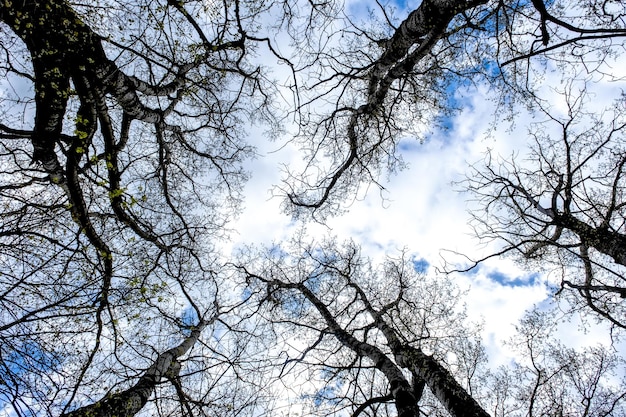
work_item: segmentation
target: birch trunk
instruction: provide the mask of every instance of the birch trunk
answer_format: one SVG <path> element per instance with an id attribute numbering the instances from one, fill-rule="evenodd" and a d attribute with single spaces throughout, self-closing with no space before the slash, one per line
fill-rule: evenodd
<path id="1" fill-rule="evenodd" d="M 124 391 L 106 397 L 94 403 L 61 415 L 61 417 L 131 417 L 138 413 L 145 405 L 157 386 L 165 376 L 177 376 L 180 369 L 178 359 L 191 349 L 198 339 L 206 324 L 201 322 L 181 344 L 159 355 L 151 367 L 147 369 L 136 384 Z"/>
<path id="2" fill-rule="evenodd" d="M 424 353 L 419 349 L 408 347 L 404 347 L 403 353 L 397 356 L 398 361 L 400 366 L 411 369 L 414 373 L 424 380 L 431 391 L 452 416 L 457 417 L 489 417 L 489 415 L 478 403 L 455 379 L 450 372 L 446 369 L 433 357 Z"/>

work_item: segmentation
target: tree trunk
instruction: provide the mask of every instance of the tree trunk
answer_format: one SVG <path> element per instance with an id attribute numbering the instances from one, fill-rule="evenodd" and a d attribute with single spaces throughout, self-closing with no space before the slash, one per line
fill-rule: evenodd
<path id="1" fill-rule="evenodd" d="M 62 182 L 63 173 L 55 152 L 55 146 L 59 140 L 70 92 L 70 78 L 76 85 L 83 106 L 89 102 L 87 95 L 99 89 L 114 96 L 117 102 L 132 119 L 142 120 L 148 123 L 157 123 L 163 120 L 162 112 L 145 107 L 136 92 L 142 90 L 148 94 L 165 95 L 177 87 L 181 78 L 176 78 L 173 82 L 159 89 L 125 74 L 106 56 L 100 36 L 84 23 L 67 2 L 60 0 L 20 0 L 18 5 L 9 0 L 0 2 L 0 20 L 6 23 L 27 46 L 33 62 L 36 106 L 35 126 L 31 140 L 34 148 L 32 160 L 42 163 L 54 182 Z"/>
<path id="2" fill-rule="evenodd" d="M 207 323 L 201 322 L 181 344 L 159 355 L 153 364 L 141 377 L 135 385 L 124 391 L 106 397 L 94 403 L 61 415 L 61 417 L 131 417 L 138 413 L 145 405 L 157 386 L 164 376 L 171 377 L 177 376 L 180 369 L 177 359 L 189 351 L 196 342 Z"/>
<path id="3" fill-rule="evenodd" d="M 577 234 L 582 242 L 588 246 L 593 248 L 602 253 L 611 257 L 617 264 L 626 265 L 626 236 L 617 232 L 609 230 L 607 227 L 602 227 L 596 228 L 578 219 L 571 215 L 563 215 L 555 217 L 555 223 L 559 224 Z"/>
<path id="4" fill-rule="evenodd" d="M 426 382 L 429 388 L 440 402 L 453 417 L 489 417 L 489 415 L 478 403 L 455 379 L 438 361 L 431 356 L 425 354 L 419 349 L 408 347 L 404 347 L 403 353 L 397 357 L 399 365 L 409 369 Z"/>

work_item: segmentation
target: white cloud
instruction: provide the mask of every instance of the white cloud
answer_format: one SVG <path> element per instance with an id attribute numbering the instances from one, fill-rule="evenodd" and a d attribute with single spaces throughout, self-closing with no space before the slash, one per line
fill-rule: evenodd
<path id="1" fill-rule="evenodd" d="M 503 124 L 490 135 L 486 135 L 494 121 L 495 104 L 489 100 L 489 92 L 485 89 L 466 91 L 462 98 L 467 104 L 460 113 L 452 117 L 450 131 L 436 132 L 423 144 L 407 139 L 402 143 L 403 157 L 410 167 L 384 182 L 385 190 L 380 191 L 373 185 L 364 199 L 354 202 L 346 214 L 329 220 L 328 226 L 310 225 L 308 230 L 311 235 L 335 234 L 341 239 L 353 238 L 362 245 L 364 253 L 379 258 L 386 254 L 393 254 L 405 247 L 435 267 L 440 266 L 442 250 L 446 249 L 469 255 L 477 258 L 495 250 L 495 246 L 480 246 L 469 224 L 467 195 L 456 191 L 452 183 L 461 180 L 467 172 L 468 164 L 482 160 L 488 148 L 496 155 L 509 156 L 514 153 L 524 155 L 527 151 L 527 128 L 534 120 L 530 114 L 520 110 L 514 128 L 509 130 L 510 125 Z M 511 279 L 528 274 L 510 260 L 492 259 L 476 273 L 457 276 L 456 281 L 463 288 L 470 288 L 466 301 L 469 315 L 472 320 L 484 320 L 483 338 L 491 359 L 496 364 L 506 363 L 511 356 L 502 342 L 514 335 L 514 326 L 528 308 L 549 298 L 547 287 L 538 279 L 525 285 L 513 285 L 488 278 L 488 273 L 495 271 Z M 282 164 L 301 163 L 301 156 L 290 146 L 285 147 L 254 162 L 251 166 L 253 178 L 247 189 L 246 209 L 237 225 L 242 240 L 248 242 L 267 242 L 285 239 L 297 225 L 279 211 L 280 198 L 271 198 L 270 190 L 280 179 L 279 169 Z M 565 344 L 576 345 L 578 324 L 574 323 L 563 335 Z M 600 85 L 597 94 L 603 97 L 602 103 L 610 103 L 609 94 L 616 92 Z M 593 330 L 597 337 L 605 330 Z M 546 89 L 546 94 L 555 95 Z"/>
<path id="2" fill-rule="evenodd" d="M 463 179 L 469 164 L 480 163 L 488 150 L 495 156 L 507 158 L 515 154 L 521 163 L 528 151 L 528 127 L 546 117 L 537 118 L 520 105 L 511 124 L 491 99 L 493 93 L 486 87 L 480 86 L 470 89 L 459 89 L 456 99 L 464 108 L 449 120 L 447 132 L 435 131 L 421 145 L 417 139 L 406 138 L 399 146 L 408 168 L 383 182 L 384 190 L 371 185 L 365 197 L 352 203 L 347 214 L 329 220 L 327 226 L 308 225 L 308 234 L 320 236 L 331 232 L 341 239 L 352 238 L 362 245 L 363 253 L 378 258 L 405 248 L 418 257 L 426 259 L 433 267 L 441 266 L 442 250 L 450 250 L 476 259 L 496 251 L 496 246 L 480 244 L 469 225 L 468 194 L 459 193 L 453 183 Z M 541 274 L 545 271 L 524 271 L 510 259 L 491 259 L 476 273 L 457 276 L 456 281 L 461 287 L 469 289 L 466 301 L 470 319 L 484 321 L 484 341 L 492 360 L 497 364 L 505 363 L 510 357 L 502 342 L 514 334 L 514 326 L 528 308 L 549 299 L 549 291 L 541 278 L 514 285 L 509 281 L 532 273 Z M 246 208 L 235 228 L 239 231 L 240 243 L 268 243 L 288 238 L 297 225 L 280 211 L 280 198 L 271 196 L 271 188 L 279 183 L 281 165 L 292 166 L 302 163 L 302 156 L 289 144 L 273 143 L 259 151 L 265 156 L 251 163 L 252 179 L 246 189 Z M 591 105 L 598 109 L 609 105 L 621 93 L 610 77 L 603 77 L 590 85 L 594 99 Z M 540 92 L 553 106 L 563 108 L 563 100 L 553 89 L 563 89 L 562 74 L 556 69 L 545 73 Z M 579 324 L 575 319 L 561 335 L 565 344 L 576 346 L 580 343 Z M 595 327 L 590 330 L 596 339 L 607 341 L 605 328 Z M 501 282 L 488 276 L 495 271 L 504 277 Z M 612 71 L 619 76 L 617 69 L 624 66 L 612 65 Z"/>

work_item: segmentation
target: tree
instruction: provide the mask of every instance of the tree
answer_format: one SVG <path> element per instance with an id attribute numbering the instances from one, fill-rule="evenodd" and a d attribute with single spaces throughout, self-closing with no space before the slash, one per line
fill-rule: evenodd
<path id="1" fill-rule="evenodd" d="M 285 211 L 298 217 L 310 214 L 319 221 L 345 208 L 345 203 L 360 197 L 371 184 L 382 188 L 380 176 L 404 167 L 396 147 L 407 135 L 420 137 L 437 123 L 437 117 L 454 111 L 450 93 L 463 84 L 488 81 L 494 87 L 493 98 L 507 105 L 533 97 L 545 66 L 558 65 L 565 78 L 582 77 L 581 72 L 601 73 L 606 59 L 620 50 L 619 41 L 626 36 L 623 7 L 617 2 L 573 4 L 567 0 L 547 3 L 540 0 L 525 3 L 513 2 L 427 0 L 422 2 L 403 19 L 397 19 L 379 3 L 380 10 L 371 12 L 364 23 L 348 21 L 345 30 L 329 31 L 328 37 L 347 46 L 338 50 L 331 40 L 327 51 L 320 51 L 318 43 L 312 41 L 309 53 L 312 58 L 295 71 L 300 77 L 294 88 L 298 94 L 297 120 L 300 129 L 294 139 L 308 154 L 303 170 L 289 169 L 280 190 L 286 196 Z M 308 46 L 306 39 L 302 38 L 299 45 Z"/>
<path id="2" fill-rule="evenodd" d="M 428 122 L 451 109 L 445 95 L 453 85 L 488 78 L 507 101 L 532 92 L 533 57 L 557 60 L 560 65 L 588 65 L 588 53 L 598 53 L 601 62 L 626 34 L 620 2 L 585 3 L 573 9 L 558 2 L 505 3 L 482 0 L 427 0 L 398 20 L 382 4 L 372 26 L 343 19 L 337 4 L 327 1 L 298 2 L 229 0 L 219 2 L 162 0 L 77 2 L 69 0 L 5 0 L 0 3 L 0 81 L 3 86 L 0 121 L 0 266 L 0 325 L 2 394 L 18 415 L 82 415 L 109 407 L 113 413 L 204 414 L 257 414 L 265 375 L 237 373 L 250 358 L 251 333 L 236 314 L 242 301 L 218 248 L 241 204 L 241 185 L 248 177 L 241 164 L 255 152 L 241 129 L 244 122 L 262 120 L 276 136 L 281 115 L 273 99 L 274 89 L 256 61 L 258 49 L 290 67 L 296 106 L 289 109 L 300 129 L 295 139 L 307 156 L 304 175 L 289 173 L 283 187 L 287 210 L 296 215 L 310 213 L 319 221 L 336 212 L 366 184 L 378 182 L 381 172 L 402 166 L 395 149 L 399 139 L 417 123 Z M 417 401 L 404 402 L 404 394 L 425 400 L 420 387 L 427 384 L 448 410 L 458 410 L 453 399 L 483 412 L 442 366 L 445 359 L 435 348 L 430 351 L 399 329 L 402 322 L 385 322 L 381 308 L 358 285 L 350 287 L 364 311 L 351 311 L 357 321 L 365 314 L 376 334 L 387 339 L 378 353 L 358 343 L 340 344 L 363 364 L 379 355 L 401 412 L 416 413 Z M 353 366 L 349 371 L 364 377 L 370 393 L 350 395 L 369 407 L 389 397 L 386 383 L 371 379 L 380 374 L 369 366 L 368 372 Z M 305 287 L 285 279 L 286 290 L 302 292 Z M 307 299 L 319 314 L 324 310 L 313 293 Z M 346 36 L 340 49 L 334 40 Z M 402 370 L 416 374 L 411 382 Z M 559 53 L 577 52 L 564 60 Z M 295 47 L 283 45 L 285 35 Z M 224 330 L 226 337 L 211 337 Z"/>
<path id="3" fill-rule="evenodd" d="M 624 132 L 626 128 L 623 99 L 602 113 L 593 113 L 584 107 L 589 100 L 585 91 L 576 91 L 571 88 L 563 93 L 568 106 L 565 114 L 559 115 L 545 103 L 540 103 L 545 119 L 535 124 L 530 133 L 532 144 L 530 154 L 522 165 L 514 158 L 500 161 L 488 153 L 484 166 L 477 166 L 469 176 L 466 185 L 478 201 L 478 209 L 474 213 L 476 235 L 485 240 L 495 239 L 505 244 L 497 256 L 510 252 L 534 265 L 540 263 L 545 268 L 552 263 L 561 283 L 559 292 L 569 292 L 575 304 L 585 305 L 598 315 L 619 328 L 626 328 L 626 312 L 623 301 L 626 296 L 626 232 L 624 228 L 625 202 L 624 166 L 626 160 Z"/>
<path id="4" fill-rule="evenodd" d="M 501 367 L 489 376 L 489 382 L 484 388 L 492 391 L 491 400 L 494 417 L 517 415 L 535 416 L 544 415 L 613 416 L 626 416 L 626 381 L 623 375 L 624 359 L 615 352 L 601 345 L 587 347 L 577 350 L 565 346 L 554 337 L 557 327 L 553 318 L 557 313 L 553 310 L 534 310 L 526 314 L 517 327 L 517 333 L 509 342 L 510 349 L 520 355 L 512 367 Z"/>
<path id="5" fill-rule="evenodd" d="M 576 349 L 564 345 L 557 337 L 561 315 L 555 307 L 530 310 L 516 327 L 517 332 L 506 345 L 512 355 L 511 364 L 491 370 L 485 368 L 485 353 L 477 338 L 476 328 L 468 324 L 458 303 L 462 295 L 446 275 L 438 277 L 427 274 L 423 264 L 402 251 L 397 258 L 388 257 L 378 266 L 361 254 L 361 249 L 351 241 L 340 244 L 333 240 L 306 243 L 302 234 L 292 241 L 268 248 L 261 253 L 244 250 L 243 266 L 237 266 L 246 282 L 247 309 L 261 315 L 267 325 L 257 330 L 267 338 L 272 335 L 271 348 L 264 352 L 271 366 L 278 368 L 276 378 L 284 383 L 282 395 L 298 399 L 293 407 L 305 415 L 377 415 L 420 416 L 424 415 L 481 416 L 540 416 L 549 415 L 626 416 L 626 362 L 614 348 L 599 344 Z"/>
<path id="6" fill-rule="evenodd" d="M 463 326 L 464 317 L 456 303 L 460 294 L 450 281 L 429 278 L 416 270 L 405 252 L 397 259 L 387 258 L 378 268 L 360 254 L 360 248 L 351 241 L 341 246 L 330 240 L 317 245 L 305 243 L 297 237 L 291 244 L 272 248 L 256 263 L 247 260 L 239 267 L 248 285 L 252 308 L 263 313 L 267 322 L 273 323 L 275 334 L 298 334 L 301 344 L 283 352 L 279 361 L 282 365 L 281 376 L 288 371 L 295 373 L 308 372 L 311 379 L 322 379 L 322 386 L 312 386 L 318 392 L 296 395 L 313 397 L 319 415 L 349 411 L 353 417 L 368 412 L 395 415 L 384 404 L 393 401 L 398 416 L 420 416 L 441 408 L 454 416 L 488 416 L 486 412 L 455 377 L 451 369 L 468 377 L 463 384 L 469 384 L 481 351 L 467 349 L 477 335 Z M 438 400 L 438 407 L 427 399 L 426 388 Z M 330 409 L 322 407 L 331 404 Z"/>
<path id="7" fill-rule="evenodd" d="M 3 83 L 0 156 L 2 213 L 0 233 L 2 382 L 0 392 L 19 415 L 59 414 L 80 415 L 106 404 L 105 411 L 119 415 L 133 415 L 151 398 L 163 414 L 178 406 L 189 411 L 213 407 L 210 383 L 194 384 L 194 375 L 206 370 L 205 381 L 211 380 L 211 368 L 228 375 L 237 357 L 217 361 L 199 331 L 209 332 L 220 313 L 214 303 L 222 286 L 216 247 L 240 201 L 240 186 L 247 176 L 240 165 L 253 151 L 240 137 L 239 119 L 253 114 L 262 120 L 268 96 L 259 69 L 248 62 L 247 25 L 254 25 L 257 14 L 244 2 L 223 2 L 203 10 L 200 4 L 160 3 L 155 1 L 78 3 L 60 0 L 20 1 L 0 3 L 0 58 Z M 214 25 L 201 27 L 199 17 L 210 12 Z M 206 353 L 208 358 L 193 359 L 193 350 Z M 196 370 L 178 372 L 180 363 Z M 237 397 L 235 393 L 223 396 L 226 403 Z M 141 389 L 141 401 L 130 398 Z M 167 381 L 174 393 L 160 387 Z M 69 411 L 92 402 L 80 411 Z M 181 329 L 194 328 L 189 335 Z"/>

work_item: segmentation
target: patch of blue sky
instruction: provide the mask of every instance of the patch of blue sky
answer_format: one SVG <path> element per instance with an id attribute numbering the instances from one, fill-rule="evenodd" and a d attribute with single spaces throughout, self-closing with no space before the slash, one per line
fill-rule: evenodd
<path id="1" fill-rule="evenodd" d="M 26 341 L 18 346 L 3 346 L 0 355 L 2 359 L 2 367 L 0 367 L 0 383 L 6 387 L 0 390 L 0 411 L 13 401 L 12 395 L 16 392 L 20 391 L 21 387 L 12 386 L 14 382 L 21 380 L 23 376 L 31 372 L 37 374 L 52 374 L 61 367 L 62 363 L 59 357 L 53 353 L 43 350 L 39 344 L 33 341 Z M 23 415 L 30 415 L 26 413 Z"/>
<path id="2" fill-rule="evenodd" d="M 446 79 L 443 86 L 444 95 L 441 109 L 433 122 L 436 127 L 426 139 L 429 140 L 435 136 L 442 141 L 444 145 L 457 146 L 456 140 L 458 136 L 454 134 L 459 114 L 464 111 L 473 111 L 477 104 L 474 98 L 474 94 L 476 94 L 476 81 L 471 74 L 483 74 L 486 78 L 491 79 L 501 75 L 501 70 L 498 64 L 495 60 L 484 58 L 476 67 L 467 69 L 468 76 L 458 75 L 453 75 Z"/>
<path id="3" fill-rule="evenodd" d="M 181 329 L 186 336 L 191 335 L 191 328 L 197 325 L 199 321 L 198 315 L 193 307 L 189 306 L 182 311 L 180 318 L 182 324 Z"/>
<path id="4" fill-rule="evenodd" d="M 397 8 L 398 10 L 411 11 L 418 7 L 421 2 L 422 1 L 412 0 L 390 0 L 387 4 Z"/>
<path id="5" fill-rule="evenodd" d="M 352 20 L 359 19 L 366 19 L 372 12 L 372 5 L 377 6 L 373 1 L 372 3 L 368 2 L 357 1 L 353 2 L 351 1 L 346 4 L 345 8 L 345 12 L 348 17 Z"/>
<path id="6" fill-rule="evenodd" d="M 188 337 L 191 333 L 191 329 L 199 323 L 199 319 L 197 314 L 194 308 L 189 305 L 181 314 L 180 319 L 182 323 L 181 330 L 184 335 Z M 212 332 L 211 337 L 215 340 L 219 342 L 224 334 L 227 332 L 225 326 L 218 321 L 217 321 L 212 327 Z"/>
<path id="7" fill-rule="evenodd" d="M 298 294 L 291 292 L 283 294 L 280 300 L 280 305 L 284 312 L 290 317 L 296 319 L 301 318 L 309 304 L 302 294 Z"/>
<path id="8" fill-rule="evenodd" d="M 31 370 L 48 371 L 52 371 L 58 368 L 62 364 L 57 356 L 50 352 L 44 351 L 39 344 L 33 341 L 26 341 L 16 350 L 12 350 L 8 352 L 3 352 L 3 361 L 7 367 L 8 371 L 18 375 Z"/>
<path id="9" fill-rule="evenodd" d="M 474 104 L 471 97 L 472 82 L 469 78 L 460 76 L 454 76 L 446 80 L 442 106 L 439 114 L 435 117 L 434 124 L 437 127 L 432 132 L 430 136 L 436 136 L 442 140 L 445 145 L 455 145 L 454 141 L 455 119 L 461 110 L 474 108 Z"/>
<path id="10" fill-rule="evenodd" d="M 281 244 L 274 244 L 269 247 L 268 251 L 268 255 L 273 259 L 281 259 L 288 255 L 288 253 L 279 245 Z"/>
<path id="11" fill-rule="evenodd" d="M 404 19 L 410 12 L 418 7 L 421 1 L 411 0 L 391 0 L 380 2 L 386 11 L 389 17 L 392 17 L 393 23 L 399 25 L 402 19 Z M 367 18 L 373 14 L 382 16 L 380 5 L 373 1 L 349 1 L 346 5 L 346 14 L 352 19 Z"/>
<path id="12" fill-rule="evenodd" d="M 407 138 L 401 140 L 398 145 L 398 150 L 402 153 L 410 153 L 419 151 L 419 150 L 422 145 L 422 143 L 418 141 L 413 138 Z"/>
<path id="13" fill-rule="evenodd" d="M 500 76 L 502 72 L 500 67 L 496 61 L 492 59 L 490 59 L 484 58 L 483 60 L 482 58 L 481 66 L 482 72 L 484 72 L 487 76 L 492 77 L 496 77 Z"/>
<path id="14" fill-rule="evenodd" d="M 430 266 L 430 264 L 426 259 L 422 258 L 412 257 L 411 260 L 412 265 L 414 270 L 418 273 L 422 274 L 426 274 L 427 273 Z"/>
<path id="15" fill-rule="evenodd" d="M 253 292 L 248 288 L 244 288 L 241 294 L 241 299 L 244 300 L 248 300 L 253 294 Z"/>
<path id="16" fill-rule="evenodd" d="M 540 280 L 540 274 L 534 273 L 522 276 L 513 277 L 503 273 L 499 271 L 493 271 L 486 274 L 487 278 L 503 286 L 512 287 L 520 287 L 533 286 L 537 284 Z"/>
<path id="17" fill-rule="evenodd" d="M 434 118 L 432 128 L 421 140 L 416 140 L 415 137 L 408 137 L 401 139 L 398 145 L 399 152 L 407 154 L 420 151 L 423 144 L 431 141 L 436 138 L 444 146 L 457 146 L 455 131 L 456 126 L 455 119 L 463 109 L 473 109 L 474 105 L 471 99 L 470 80 L 459 77 L 455 77 L 454 79 L 450 80 L 445 88 L 442 107 L 438 114 Z"/>
<path id="18" fill-rule="evenodd" d="M 545 285 L 548 292 L 551 296 L 556 296 L 558 292 L 562 290 L 562 288 L 561 286 L 546 280 Z"/>
<path id="19" fill-rule="evenodd" d="M 313 402 L 316 407 L 320 406 L 325 402 L 337 403 L 338 401 L 337 397 L 335 393 L 337 388 L 330 386 L 326 386 L 320 390 L 314 395 Z"/>
<path id="20" fill-rule="evenodd" d="M 312 400 L 315 407 L 319 407 L 325 404 L 330 404 L 337 405 L 340 401 L 341 382 L 338 381 L 333 384 L 324 386 L 313 394 L 305 394 L 301 397 L 306 400 Z"/>
<path id="21" fill-rule="evenodd" d="M 336 371 L 335 369 L 331 368 L 323 368 L 319 371 L 322 379 L 326 380 L 330 380 L 335 375 Z"/>

